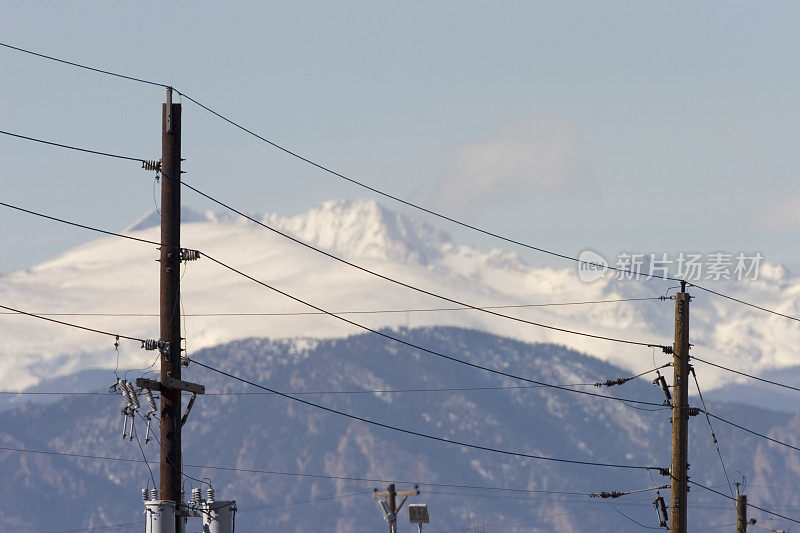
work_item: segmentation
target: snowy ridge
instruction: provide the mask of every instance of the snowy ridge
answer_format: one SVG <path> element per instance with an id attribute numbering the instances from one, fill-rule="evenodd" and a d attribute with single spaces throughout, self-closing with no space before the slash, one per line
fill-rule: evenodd
<path id="1" fill-rule="evenodd" d="M 556 268 L 532 266 L 515 253 L 502 250 L 482 251 L 455 243 L 447 234 L 419 220 L 395 213 L 372 200 L 329 201 L 301 215 L 286 218 L 272 213 L 260 219 L 311 244 L 398 280 L 479 306 L 510 305 L 648 297 L 662 295 L 670 284 L 651 281 L 618 281 L 609 277 L 592 283 L 581 283 L 574 267 Z M 239 217 L 186 211 L 182 232 L 183 246 L 199 249 L 278 288 L 332 312 L 444 308 L 458 307 L 365 274 L 300 246 Z M 107 237 L 86 244 L 29 269 L 0 276 L 0 303 L 35 313 L 97 313 L 152 314 L 157 312 L 158 278 L 155 247 Z M 311 314 L 276 316 L 281 313 L 307 313 L 312 310 L 202 259 L 185 265 L 182 285 L 188 352 L 247 337 L 288 338 L 340 338 L 364 331 L 330 317 Z M 795 366 L 800 362 L 794 355 L 800 336 L 797 323 L 695 290 L 692 310 L 693 354 L 747 371 L 758 372 Z M 0 387 L 19 389 L 30 387 L 43 379 L 87 369 L 113 369 L 117 361 L 113 340 L 22 316 L 4 315 L 0 321 Z M 346 316 L 373 329 L 446 325 L 476 329 L 529 342 L 556 342 L 637 372 L 668 359 L 653 350 L 556 332 L 470 310 L 357 314 Z M 503 309 L 499 311 L 528 320 L 607 336 L 668 345 L 672 343 L 673 303 L 667 300 L 605 304 Z M 763 265 L 759 281 L 714 284 L 713 288 L 788 314 L 800 315 L 800 281 L 778 265 Z M 159 324 L 155 316 L 79 316 L 58 318 L 99 329 L 145 338 L 156 338 Z M 153 355 L 131 342 L 121 343 L 119 368 L 140 368 L 151 364 Z M 159 237 L 152 213 L 131 226 L 130 234 L 157 241 Z M 734 376 L 705 368 L 704 387 L 717 387 Z M 246 313 L 250 316 L 223 316 L 227 313 Z"/>
<path id="2" fill-rule="evenodd" d="M 344 200 L 326 202 L 304 214 L 286 219 L 276 215 L 265 217 L 266 224 L 280 227 L 301 239 L 324 249 L 349 256 L 427 265 L 441 257 L 443 246 L 452 244 L 449 235 L 417 220 L 392 212 L 373 201 Z"/>

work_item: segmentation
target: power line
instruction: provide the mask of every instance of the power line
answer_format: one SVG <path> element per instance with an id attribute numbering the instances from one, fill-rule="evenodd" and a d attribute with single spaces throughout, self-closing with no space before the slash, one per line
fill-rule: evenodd
<path id="1" fill-rule="evenodd" d="M 14 137 L 45 144 L 68 149 L 109 157 L 140 162 L 144 162 L 144 159 L 98 151 L 49 141 L 10 132 L 0 130 L 0 133 Z"/>
<path id="2" fill-rule="evenodd" d="M 754 304 L 719 292 L 697 285 L 689 283 L 689 285 L 709 293 L 756 309 L 792 320 L 800 322 L 800 318 L 779 312 Z"/>
<path id="3" fill-rule="evenodd" d="M 345 390 L 299 391 L 288 391 L 287 394 L 300 395 L 343 395 L 376 394 L 417 393 L 450 392 L 492 391 L 513 390 L 523 390 L 543 388 L 548 388 L 553 386 L 564 387 L 597 386 L 597 383 L 586 382 L 578 383 L 538 385 L 483 386 L 465 387 L 414 388 L 398 389 L 379 389 Z M 0 395 L 80 395 L 103 396 L 112 398 L 117 396 L 106 392 L 76 391 L 10 391 L 0 390 Z M 252 396 L 274 395 L 270 392 L 210 392 L 206 391 L 205 396 Z M 633 377 L 639 377 L 654 370 L 649 370 Z M 668 408 L 666 405 L 661 407 Z"/>
<path id="4" fill-rule="evenodd" d="M 296 158 L 324 171 L 358 186 L 402 204 L 455 224 L 510 243 L 542 253 L 575 262 L 581 265 L 603 268 L 629 274 L 640 274 L 635 270 L 624 269 L 609 265 L 585 261 L 578 258 L 525 243 L 476 226 L 435 211 L 393 195 L 354 179 L 316 162 L 276 143 L 258 134 L 205 105 L 188 95 L 176 90 L 180 94 L 200 107 L 228 123 L 245 132 Z M 687 282 L 691 286 L 707 292 L 751 307 L 800 322 L 800 318 L 777 312 L 749 302 L 720 293 L 693 283 Z M 679 282 L 686 282 L 683 279 L 664 275 L 661 279 Z"/>
<path id="5" fill-rule="evenodd" d="M 692 355 L 692 359 L 693 359 L 717 368 L 721 369 L 756 380 L 795 391 L 800 392 L 800 388 L 781 383 L 756 376 L 708 361 Z"/>
<path id="6" fill-rule="evenodd" d="M 131 432 L 135 438 L 139 448 L 144 462 L 147 468 L 154 487 L 158 485 L 155 480 L 152 470 L 147 459 L 136 429 L 135 424 L 135 419 L 133 419 L 131 425 Z"/>
<path id="7" fill-rule="evenodd" d="M 514 386 L 505 386 L 455 387 L 429 388 L 389 389 L 350 390 L 304 391 L 297 391 L 287 392 L 287 394 L 302 395 L 335 395 L 378 394 L 411 393 L 444 392 L 464 392 L 473 391 L 508 390 L 546 388 L 546 385 L 518 385 Z M 114 397 L 116 396 L 111 394 L 102 392 L 90 392 L 22 391 L 18 392 L 10 391 L 0 391 L 0 394 L 11 395 L 96 395 Z M 205 396 L 244 396 L 253 395 L 260 396 L 273 394 L 268 392 L 223 392 L 215 393 L 206 391 Z M 570 384 L 560 384 L 561 387 L 588 386 L 594 386 L 594 383 L 574 383 Z"/>
<path id="8" fill-rule="evenodd" d="M 661 407 L 661 404 L 639 400 L 618 398 L 585 391 L 571 389 L 563 386 L 550 384 L 526 378 L 473 363 L 429 349 L 357 323 L 326 311 L 325 313 L 372 333 L 399 343 L 467 366 L 503 376 L 528 382 L 550 388 L 581 394 L 613 400 Z M 156 342 L 96 329 L 58 320 L 0 305 L 0 309 L 4 309 L 43 320 L 99 334 L 141 342 L 143 347 Z M 278 289 L 276 289 L 213 258 L 205 256 L 216 263 L 273 290 L 321 311 L 322 309 L 307 303 Z"/>
<path id="9" fill-rule="evenodd" d="M 488 309 L 475 306 L 431 292 L 374 272 L 358 265 L 352 263 L 308 244 L 287 234 L 280 232 L 249 217 L 252 220 L 271 230 L 276 232 L 297 243 L 363 271 L 413 290 L 474 310 L 482 311 L 499 317 L 555 331 L 607 341 L 650 347 L 660 348 L 667 353 L 671 349 L 667 346 L 598 335 L 554 326 L 531 321 L 516 317 L 495 312 Z M 124 235 L 65 220 L 0 202 L 1 205 L 34 215 L 86 229 L 150 244 L 160 244 L 155 242 Z M 337 315 L 306 303 L 285 293 L 281 293 L 287 296 L 315 309 L 319 312 L 336 317 Z M 207 255 L 202 254 L 207 258 L 219 264 L 255 281 L 257 281 Z M 197 190 L 190 186 L 192 190 Z"/>
<path id="10" fill-rule="evenodd" d="M 154 341 L 133 337 L 111 332 L 104 331 L 75 324 L 50 318 L 40 315 L 1 305 L 0 304 L 0 309 L 4 309 L 15 313 L 20 314 L 50 322 L 90 332 L 112 337 L 136 341 L 142 343 L 143 347 L 147 344 Z"/>
<path id="11" fill-rule="evenodd" d="M 658 467 L 604 463 L 558 458 L 505 450 L 448 439 L 394 426 L 348 413 L 286 394 L 216 368 L 190 358 L 190 361 L 202 367 L 230 378 L 263 390 L 268 391 L 294 401 L 334 414 L 386 429 L 444 443 L 505 455 L 518 457 L 588 466 L 629 469 L 648 470 L 663 470 Z"/>
<path id="12" fill-rule="evenodd" d="M 519 376 L 474 363 L 438 352 L 381 331 L 369 327 L 332 313 L 255 278 L 204 253 L 204 257 L 219 265 L 236 273 L 277 293 L 322 312 L 371 333 L 415 349 L 467 366 L 507 377 L 571 392 L 620 401 L 629 401 L 633 403 L 662 407 L 660 403 L 623 399 L 607 396 L 586 391 L 582 391 L 561 387 Z"/>
<path id="13" fill-rule="evenodd" d="M 518 493 L 587 496 L 586 492 L 557 491 L 506 487 L 499 487 L 453 483 L 429 482 L 414 480 L 392 480 L 351 476 L 340 476 L 282 471 L 273 470 L 189 464 L 184 464 L 184 467 L 200 469 L 204 469 L 243 473 L 251 473 L 295 477 L 304 477 L 318 479 L 375 484 L 376 483 L 394 483 L 406 485 L 416 485 L 443 488 L 449 488 Z M 5 447 L 0 447 L 0 451 L 5 451 L 19 453 L 30 453 L 43 455 L 69 457 L 81 459 L 103 460 L 112 462 L 143 463 L 143 459 L 129 459 L 125 458 L 51 451 L 21 448 Z"/>
<path id="14" fill-rule="evenodd" d="M 719 444 L 712 425 L 702 393 L 700 389 L 698 380 L 694 368 L 690 366 L 690 370 L 694 379 L 697 391 L 702 404 L 706 420 L 709 427 L 713 443 L 717 452 L 727 484 L 732 497 L 734 497 L 732 485 L 728 476 L 724 461 L 720 449 Z"/>
<path id="15" fill-rule="evenodd" d="M 337 493 L 324 495 L 298 500 L 291 500 L 287 502 L 270 504 L 265 504 L 237 510 L 238 513 L 246 513 L 276 508 L 281 508 L 289 506 L 326 501 L 349 497 L 360 495 L 368 494 L 372 492 L 372 490 L 361 490 L 342 493 Z"/>
<path id="16" fill-rule="evenodd" d="M 167 87 L 167 85 L 130 76 L 77 63 L 58 58 L 0 42 L 0 46 L 43 58 L 57 62 L 100 73 L 146 84 L 163 87 Z"/>
<path id="17" fill-rule="evenodd" d="M 580 259 L 544 249 L 532 246 L 470 225 L 432 211 L 386 194 L 375 189 L 370 189 L 386 196 L 439 217 L 511 243 L 519 245 L 530 249 L 562 258 L 590 266 L 607 268 L 612 270 L 630 274 L 640 274 L 636 271 L 622 269 L 608 265 L 601 265 L 594 263 L 580 260 Z M 122 159 L 144 162 L 145 160 L 138 158 L 87 149 L 53 142 L 3 131 L 1 133 L 31 141 L 84 152 L 93 154 Z M 769 313 L 796 321 L 800 321 L 800 318 L 772 310 L 707 288 L 687 281 L 689 286 L 695 287 L 711 294 Z M 75 64 L 70 62 L 57 59 L 25 50 L 2 43 L 0 45 L 18 50 L 69 64 Z M 197 104 L 215 114 L 217 113 L 204 106 L 187 95 L 176 90 L 178 93 Z M 679 282 L 686 281 L 679 278 L 665 276 L 661 279 Z M 76 66 L 114 75 L 116 74 L 76 64 Z M 182 183 L 190 188 L 194 188 L 184 182 Z M 199 194 L 206 195 L 198 190 L 194 189 Z M 207 195 L 210 200 L 217 202 L 216 200 Z M 166 88 L 166 85 L 153 83 Z M 126 79 L 127 76 L 117 75 Z M 248 130 L 244 130 L 249 133 L 256 135 Z M 241 127 L 237 123 L 236 127 Z M 223 118 L 222 115 L 217 115 Z M 270 142 L 265 139 L 261 139 Z"/>
<path id="18" fill-rule="evenodd" d="M 755 431 L 735 423 L 731 421 L 711 413 L 707 413 L 708 416 L 715 419 L 749 433 L 775 443 L 789 448 L 800 452 L 800 448 L 787 443 L 770 437 L 764 434 Z"/>
<path id="19" fill-rule="evenodd" d="M 85 225 L 75 222 L 41 213 L 3 202 L 0 202 L 0 206 L 5 207 L 53 221 L 88 230 L 112 236 L 152 245 L 161 246 L 161 243 L 110 231 L 90 226 Z"/>
<path id="20" fill-rule="evenodd" d="M 644 297 L 642 298 L 632 298 L 567 302 L 555 302 L 536 304 L 520 304 L 485 306 L 480 306 L 480 309 L 516 309 L 546 307 L 615 303 L 638 301 L 661 300 L 663 297 Z M 302 312 L 262 312 L 238 313 L 234 312 L 226 313 L 183 313 L 182 316 L 189 317 L 244 317 L 267 316 L 313 316 L 326 315 L 326 313 L 314 311 L 306 311 Z M 380 309 L 372 310 L 331 311 L 339 315 L 377 314 L 438 312 L 473 310 L 473 307 L 443 307 L 439 308 Z M 45 316 L 90 316 L 113 317 L 158 317 L 157 313 L 36 313 Z M 5 312 L 0 312 L 0 315 L 13 315 L 17 313 Z M 118 236 L 126 236 L 109 233 Z M 0 205 L 6 205 L 1 202 Z"/>
<path id="21" fill-rule="evenodd" d="M 90 531 L 100 531 L 113 530 L 130 529 L 134 527 L 142 527 L 140 522 L 135 523 L 126 523 L 114 524 L 106 526 L 98 526 L 82 528 L 78 528 L 66 530 L 59 530 L 53 533 L 80 533 Z"/>
<path id="22" fill-rule="evenodd" d="M 348 319 L 314 305 L 253 277 L 204 253 L 203 256 L 215 263 L 273 291 L 318 311 L 369 332 L 430 354 L 486 371 L 536 384 L 587 395 L 660 407 L 663 404 L 633 400 L 620 399 L 585 391 L 578 391 L 525 378 L 472 363 L 425 348 Z M 0 309 L 6 309 L 10 311 L 17 312 L 45 320 L 108 335 L 117 336 L 114 334 L 57 320 L 40 315 L 19 311 L 15 309 L 0 306 Z M 552 326 L 542 326 L 563 332 L 637 345 L 645 345 L 636 341 L 630 341 L 599 336 Z M 646 345 L 653 347 L 660 347 L 667 352 L 668 347 L 656 345 Z M 98 230 L 90 226 L 80 225 L 83 229 Z M 30 214 L 42 215 L 32 211 L 24 210 Z M 145 241 L 149 244 L 155 244 L 151 241 Z M 52 220 L 63 221 L 52 217 Z M 119 336 L 125 339 L 129 337 Z"/>
<path id="23" fill-rule="evenodd" d="M 179 94 L 208 112 L 246 133 L 268 144 L 281 151 L 332 175 L 377 194 L 402 204 L 455 224 L 504 241 L 539 252 L 564 259 L 591 266 L 602 267 L 617 271 L 636 274 L 636 271 L 622 269 L 608 265 L 600 265 L 596 263 L 584 261 L 567 255 L 531 245 L 481 228 L 435 211 L 388 193 L 345 175 L 295 152 L 249 129 L 216 111 L 188 95 L 176 89 Z M 663 279 L 675 281 L 681 281 L 680 279 L 665 276 Z"/>
<path id="24" fill-rule="evenodd" d="M 648 526 L 641 523 L 619 510 L 619 509 L 609 502 L 608 504 L 612 509 L 625 518 L 630 521 L 643 528 L 648 529 L 661 529 L 661 527 Z"/>
<path id="25" fill-rule="evenodd" d="M 746 505 L 750 507 L 774 516 L 790 521 L 794 523 L 800 524 L 800 520 L 794 519 L 789 517 L 760 507 L 753 504 L 748 501 Z M 726 494 L 690 479 L 689 482 L 690 483 L 711 492 L 726 498 L 736 501 L 736 499 Z"/>
<path id="26" fill-rule="evenodd" d="M 565 329 L 520 318 L 500 313 L 484 308 L 475 306 L 407 283 L 369 269 L 314 246 L 262 222 L 201 191 L 185 182 L 181 181 L 184 186 L 217 204 L 251 221 L 264 228 L 293 242 L 341 263 L 371 275 L 420 293 L 471 309 L 484 312 L 495 316 L 547 329 L 603 340 L 665 349 L 665 346 L 657 344 L 626 340 Z"/>

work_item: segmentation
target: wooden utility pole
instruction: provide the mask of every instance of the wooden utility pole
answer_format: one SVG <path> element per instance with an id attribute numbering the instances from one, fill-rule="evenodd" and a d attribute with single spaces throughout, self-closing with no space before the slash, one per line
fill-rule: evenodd
<path id="1" fill-rule="evenodd" d="M 389 521 L 389 533 L 397 533 L 397 527 L 396 523 L 397 519 L 397 514 L 403 506 L 409 496 L 419 495 L 419 491 L 416 485 L 414 490 L 397 492 L 394 483 L 388 485 L 386 492 L 378 492 L 376 488 L 373 494 L 373 498 L 385 498 L 391 512 L 394 518 Z M 404 498 L 398 506 L 396 500 L 397 496 L 401 496 Z"/>
<path id="2" fill-rule="evenodd" d="M 161 207 L 160 292 L 160 341 L 168 343 L 161 351 L 161 409 L 160 432 L 161 445 L 160 468 L 160 485 L 161 499 L 174 502 L 177 510 L 181 503 L 181 390 L 172 386 L 170 379 L 181 380 L 180 295 L 180 269 L 181 259 L 180 236 L 181 184 L 181 104 L 172 104 L 172 88 L 167 87 L 167 101 L 162 110 Z M 181 531 L 182 518 L 176 513 L 175 533 Z"/>
<path id="3" fill-rule="evenodd" d="M 688 458 L 688 421 L 689 417 L 688 404 L 689 344 L 689 309 L 690 297 L 686 290 L 686 282 L 681 280 L 681 292 L 676 294 L 675 301 L 674 369 L 672 423 L 672 448 L 670 472 L 671 476 L 670 533 L 686 533 L 687 529 Z"/>
<path id="4" fill-rule="evenodd" d="M 737 494 L 736 500 L 737 518 L 737 522 L 736 533 L 746 533 L 748 523 L 747 520 L 747 496 L 743 494 Z"/>
<path id="5" fill-rule="evenodd" d="M 395 517 L 389 524 L 390 528 L 390 533 L 396 533 L 397 529 L 396 525 L 397 519 L 396 493 L 395 484 L 389 484 L 387 488 L 388 496 L 388 503 Z"/>

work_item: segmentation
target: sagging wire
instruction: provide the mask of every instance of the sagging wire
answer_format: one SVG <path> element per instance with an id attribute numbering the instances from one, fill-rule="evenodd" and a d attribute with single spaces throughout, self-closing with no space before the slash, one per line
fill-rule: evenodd
<path id="1" fill-rule="evenodd" d="M 695 370 L 693 366 L 689 364 L 689 369 L 693 377 L 698 393 L 700 399 L 703 406 L 703 411 L 709 427 L 713 443 L 717 452 L 730 493 L 732 498 L 735 498 L 732 485 L 729 478 L 720 449 L 719 444 L 709 417 L 702 393 L 700 389 Z"/>
<path id="2" fill-rule="evenodd" d="M 614 379 L 607 380 L 603 382 L 598 382 L 593 385 L 596 387 L 609 387 L 623 384 L 645 375 L 652 372 L 657 372 L 661 369 L 672 366 L 672 363 L 667 363 L 657 367 L 640 373 L 636 375 L 632 376 Z"/>
<path id="3" fill-rule="evenodd" d="M 200 484 L 209 484 L 186 473 L 185 472 L 182 464 L 180 470 L 181 475 Z M 164 448 L 159 438 L 154 433 L 152 439 L 158 444 L 160 449 L 164 452 Z M 165 454 L 166 460 L 170 465 L 175 466 L 167 454 Z M 136 414 L 144 420 L 144 417 L 139 413 Z"/>
<path id="4" fill-rule="evenodd" d="M 145 454 L 140 440 L 135 428 L 135 419 L 132 422 L 132 434 L 135 438 L 143 458 L 145 464 L 149 472 L 154 487 L 158 486 L 157 485 L 153 473 Z M 149 422 L 148 424 L 148 432 L 149 430 Z"/>
<path id="5" fill-rule="evenodd" d="M 608 504 L 612 509 L 625 518 L 643 528 L 648 529 L 661 529 L 660 527 L 656 527 L 648 526 L 639 522 L 631 517 L 624 513 L 615 506 L 609 502 Z"/>
<path id="6" fill-rule="evenodd" d="M 602 491 L 598 493 L 590 493 L 588 496 L 591 498 L 597 498 L 606 499 L 610 498 L 614 499 L 626 495 L 635 494 L 645 492 L 670 488 L 670 485 L 663 485 L 661 486 L 648 488 L 629 491 Z"/>

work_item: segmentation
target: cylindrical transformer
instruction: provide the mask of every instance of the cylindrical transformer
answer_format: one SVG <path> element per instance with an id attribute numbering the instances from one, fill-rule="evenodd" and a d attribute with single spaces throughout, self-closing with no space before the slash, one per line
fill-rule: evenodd
<path id="1" fill-rule="evenodd" d="M 175 533 L 175 512 L 176 514 L 175 502 L 160 500 L 150 500 L 145 503 L 146 527 L 146 533 Z"/>
<path id="2" fill-rule="evenodd" d="M 233 533 L 235 521 L 236 501 L 221 501 L 207 501 L 203 503 L 201 508 L 207 510 L 203 514 L 203 532 L 214 533 Z"/>

